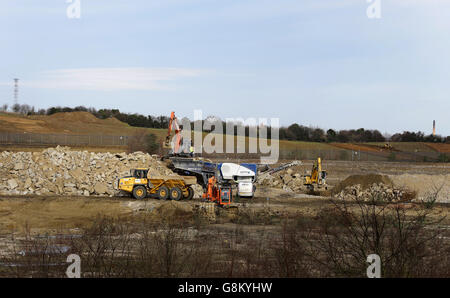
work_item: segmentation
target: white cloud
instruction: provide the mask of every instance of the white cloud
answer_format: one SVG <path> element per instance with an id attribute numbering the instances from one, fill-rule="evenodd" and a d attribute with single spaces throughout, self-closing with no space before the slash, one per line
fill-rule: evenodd
<path id="1" fill-rule="evenodd" d="M 184 78 L 195 77 L 205 72 L 205 70 L 181 68 L 80 68 L 76 69 L 63 69 L 41 72 L 36 80 L 22 80 L 21 85 L 25 87 L 51 89 L 78 90 L 99 90 L 104 91 L 127 90 L 165 90 L 173 88 L 166 83 Z"/>

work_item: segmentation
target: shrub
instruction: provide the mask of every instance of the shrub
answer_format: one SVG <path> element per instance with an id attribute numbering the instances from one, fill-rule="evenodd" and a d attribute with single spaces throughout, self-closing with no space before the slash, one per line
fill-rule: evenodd
<path id="1" fill-rule="evenodd" d="M 316 228 L 311 236 L 305 237 L 310 246 L 310 254 L 313 255 L 318 266 L 322 265 L 320 271 L 328 276 L 363 277 L 367 266 L 366 259 L 369 254 L 376 253 L 382 258 L 382 277 L 411 277 L 440 276 L 446 272 L 440 265 L 443 256 L 447 254 L 443 246 L 441 231 L 439 224 L 442 219 L 433 222 L 429 219 L 430 209 L 426 209 L 408 214 L 401 204 L 378 205 L 373 203 L 377 200 L 375 193 L 372 198 L 373 204 L 368 204 L 358 199 L 351 202 L 341 201 L 333 201 L 334 208 L 318 215 L 319 233 Z"/>
<path id="2" fill-rule="evenodd" d="M 450 160 L 448 156 L 444 153 L 441 153 L 438 157 L 438 162 L 449 162 Z"/>
<path id="3" fill-rule="evenodd" d="M 138 132 L 134 135 L 129 138 L 128 145 L 128 152 L 131 153 L 136 151 L 140 151 L 145 152 L 150 154 L 154 154 L 158 153 L 160 149 L 160 145 L 157 138 L 154 134 L 145 132 L 144 130 Z"/>

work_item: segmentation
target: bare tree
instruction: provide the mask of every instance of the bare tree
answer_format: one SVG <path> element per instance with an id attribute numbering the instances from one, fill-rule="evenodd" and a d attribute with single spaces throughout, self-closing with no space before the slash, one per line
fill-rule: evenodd
<path id="1" fill-rule="evenodd" d="M 31 107 L 27 104 L 21 104 L 23 105 L 19 105 L 19 113 L 24 115 L 28 114 L 31 110 Z"/>
<path id="2" fill-rule="evenodd" d="M 13 112 L 18 113 L 20 112 L 20 108 L 21 108 L 19 104 L 14 104 L 12 108 Z"/>
<path id="3" fill-rule="evenodd" d="M 364 276 L 367 266 L 366 259 L 369 254 L 377 254 L 381 257 L 382 269 L 382 277 L 419 277 L 425 275 L 433 276 L 433 268 L 446 253 L 442 250 L 445 246 L 440 244 L 442 231 L 439 227 L 442 218 L 434 221 L 430 220 L 431 208 L 426 208 L 408 213 L 402 204 L 380 204 L 379 193 L 373 192 L 369 202 L 357 198 L 354 202 L 340 201 L 333 201 L 334 208 L 324 210 L 319 216 L 319 230 L 311 231 L 306 238 L 310 248 L 309 253 L 317 263 L 322 266 L 322 271 L 328 271 L 330 275 L 339 276 Z"/>

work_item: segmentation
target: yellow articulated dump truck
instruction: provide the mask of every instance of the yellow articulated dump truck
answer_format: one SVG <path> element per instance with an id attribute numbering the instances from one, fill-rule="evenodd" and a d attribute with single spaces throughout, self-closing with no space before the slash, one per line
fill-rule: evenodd
<path id="1" fill-rule="evenodd" d="M 191 186 L 197 182 L 195 177 L 175 176 L 149 176 L 149 169 L 141 168 L 130 170 L 130 176 L 123 177 L 118 180 L 118 189 L 131 194 L 135 199 L 142 199 L 148 196 L 148 195 L 155 196 L 160 199 L 167 200 L 167 199 L 178 200 L 184 199 L 188 200 L 192 199 L 194 195 L 194 191 Z"/>

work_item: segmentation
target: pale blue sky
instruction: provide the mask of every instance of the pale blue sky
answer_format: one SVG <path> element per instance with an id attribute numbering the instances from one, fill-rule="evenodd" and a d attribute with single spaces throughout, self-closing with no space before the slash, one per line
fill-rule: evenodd
<path id="1" fill-rule="evenodd" d="M 382 19 L 369 19 L 366 14 L 367 0 L 196 0 L 81 0 L 81 19 L 67 19 L 65 0 L 0 0 L 0 103 L 13 103 L 13 77 L 20 78 L 20 102 L 43 108 L 56 105 L 69 106 L 85 105 L 100 108 L 118 108 L 123 111 L 155 115 L 169 115 L 171 110 L 192 119 L 194 109 L 202 109 L 205 116 L 212 114 L 222 117 L 279 117 L 282 125 L 297 123 L 328 128 L 346 129 L 363 127 L 391 133 L 406 130 L 431 132 L 432 120 L 436 120 L 438 133 L 450 136 L 450 0 L 381 0 Z"/>

